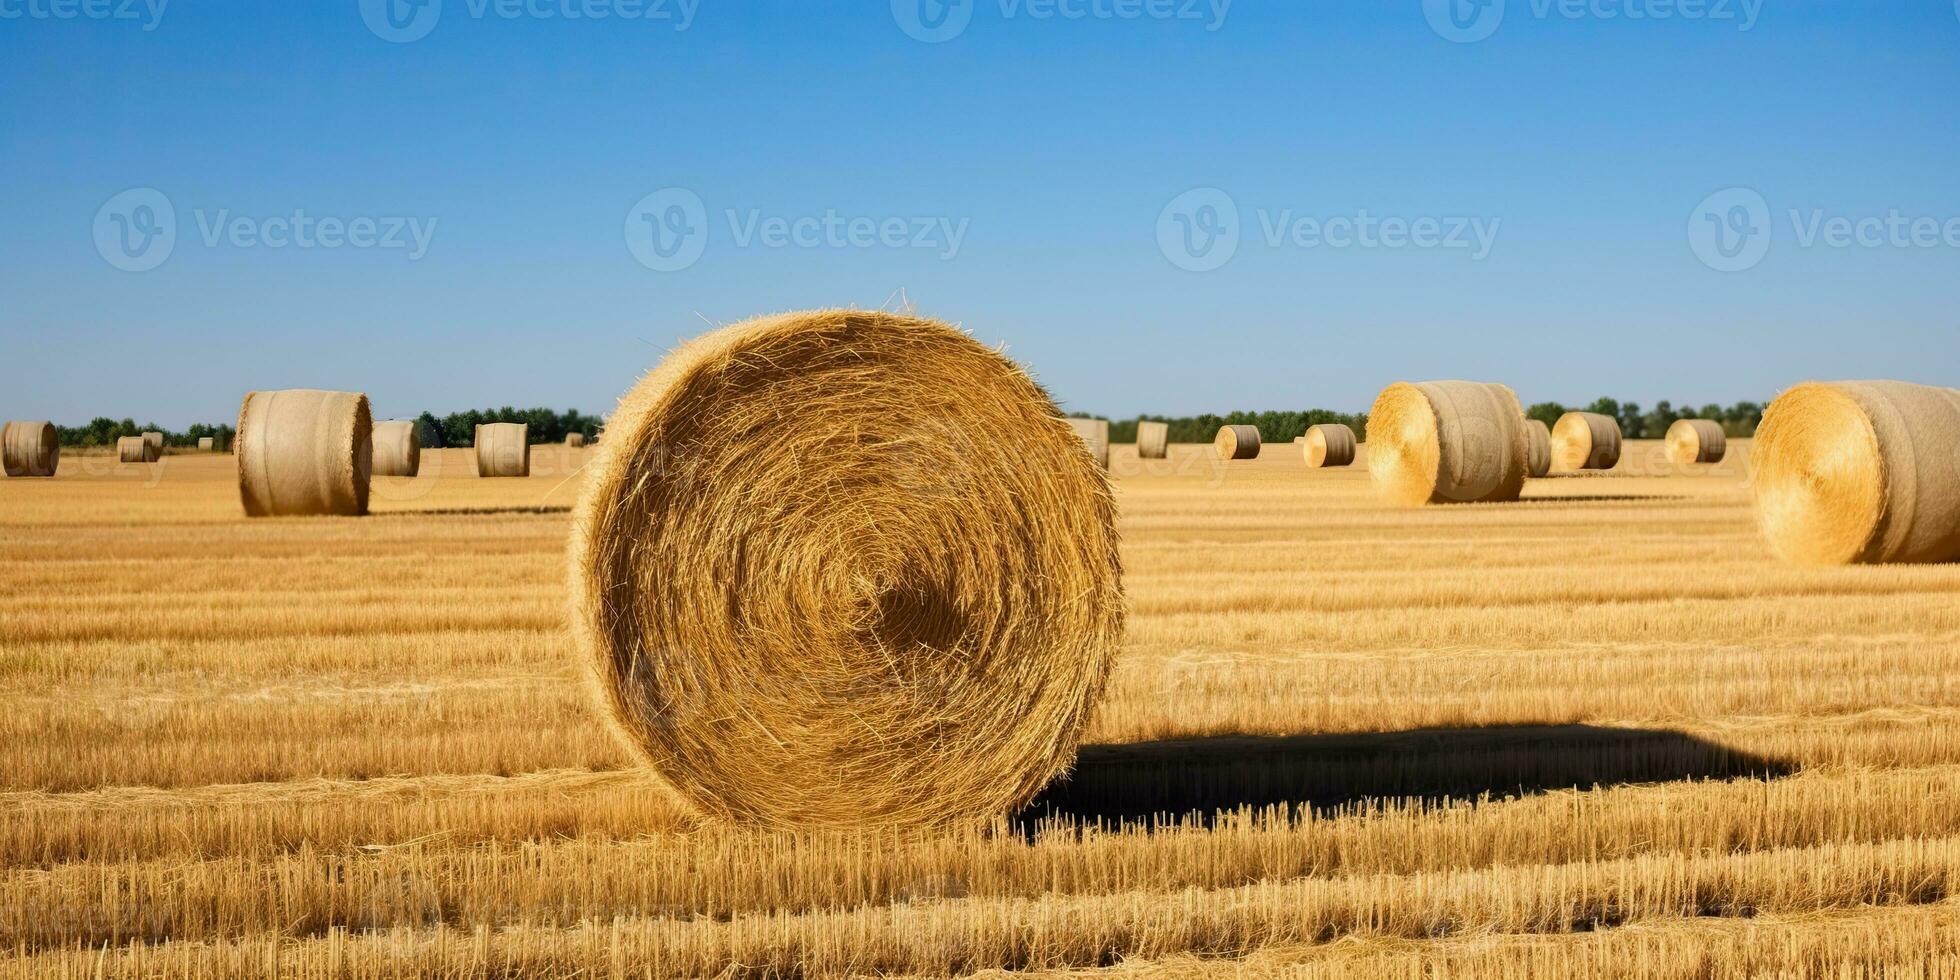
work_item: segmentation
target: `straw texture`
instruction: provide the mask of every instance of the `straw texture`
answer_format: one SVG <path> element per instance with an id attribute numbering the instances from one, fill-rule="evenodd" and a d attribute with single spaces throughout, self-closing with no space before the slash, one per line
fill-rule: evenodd
<path id="1" fill-rule="evenodd" d="M 1326 467 L 1344 467 L 1353 463 L 1356 453 L 1356 438 L 1354 433 L 1346 424 L 1319 424 L 1309 427 L 1302 441 L 1304 458 L 1308 466 L 1317 468 Z"/>
<path id="2" fill-rule="evenodd" d="M 1889 381 L 1855 381 L 1832 383 L 1807 382 L 1790 389 L 1770 403 L 1757 434 L 1751 460 L 1757 517 L 1773 551 L 1786 560 L 1808 564 L 1948 561 L 1960 557 L 1960 390 Z"/>
<path id="3" fill-rule="evenodd" d="M 1137 446 L 1139 459 L 1167 459 L 1168 449 L 1168 423 L 1156 421 L 1140 420 L 1137 424 Z"/>
<path id="4" fill-rule="evenodd" d="M 1261 448 L 1261 436 L 1255 425 L 1227 425 L 1220 428 L 1214 439 L 1214 447 L 1219 459 L 1229 460 L 1257 458 Z"/>
<path id="5" fill-rule="evenodd" d="M 1526 466 L 1527 476 L 1531 478 L 1544 478 L 1550 473 L 1552 460 L 1551 437 L 1550 428 L 1540 419 L 1526 418 L 1524 422 L 1526 441 Z"/>
<path id="6" fill-rule="evenodd" d="M 391 420 L 375 423 L 373 430 L 373 475 L 378 476 L 413 477 L 419 474 L 420 457 L 419 427 L 413 420 Z"/>
<path id="7" fill-rule="evenodd" d="M 1097 419 L 1071 418 L 1066 420 L 1070 427 L 1083 441 L 1092 456 L 1102 468 L 1107 469 L 1109 465 L 1110 450 L 1109 425 L 1107 420 Z"/>
<path id="8" fill-rule="evenodd" d="M 1665 442 L 1668 459 L 1678 465 L 1709 464 L 1721 462 L 1726 454 L 1726 435 L 1720 424 L 1710 420 L 1698 419 L 1680 419 L 1671 424 L 1666 434 Z"/>
<path id="9" fill-rule="evenodd" d="M 1512 501 L 1518 499 L 1525 479 L 1527 448 L 1524 419 L 1515 394 L 1505 385 L 1464 381 L 1441 381 L 1418 383 L 1397 382 L 1383 390 L 1372 407 L 1367 428 L 1368 466 L 1378 493 L 1392 505 L 1417 506 L 1427 503 Z"/>
<path id="10" fill-rule="evenodd" d="M 371 416 L 367 396 L 358 393 L 301 389 L 250 392 L 242 402 L 235 442 L 241 500 L 247 516 L 358 516 L 367 513 L 371 470 Z"/>
<path id="11" fill-rule="evenodd" d="M 59 456 L 59 441 L 57 429 L 49 422 L 42 420 L 31 421 L 18 420 L 7 422 L 0 434 L 0 461 L 7 477 L 53 477 L 57 471 Z"/>
<path id="12" fill-rule="evenodd" d="M 1619 463 L 1622 444 L 1621 431 L 1617 420 L 1603 414 L 1584 412 L 1566 412 L 1551 429 L 1551 451 L 1553 468 L 1558 471 L 1611 470 Z"/>
<path id="13" fill-rule="evenodd" d="M 931 823 L 986 817 L 1018 808 L 1067 765 L 1120 644 L 1124 617 L 1114 503 L 1105 477 L 1045 393 L 1017 366 L 964 333 L 934 321 L 874 312 L 826 311 L 769 316 L 721 329 L 679 348 L 623 398 L 589 467 L 571 542 L 572 621 L 619 736 L 684 800 L 711 816 L 780 825 Z"/>
<path id="14" fill-rule="evenodd" d="M 485 423 L 476 425 L 474 432 L 475 456 L 477 475 L 484 478 L 528 477 L 530 470 L 530 449 L 528 437 L 528 423 Z"/>

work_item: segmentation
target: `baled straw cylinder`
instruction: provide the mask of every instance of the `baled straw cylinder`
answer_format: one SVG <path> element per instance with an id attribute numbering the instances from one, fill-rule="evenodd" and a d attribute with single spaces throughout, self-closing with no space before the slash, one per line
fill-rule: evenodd
<path id="1" fill-rule="evenodd" d="M 215 452 L 215 438 L 207 436 L 198 438 L 197 445 L 198 450 L 202 452 Z"/>
<path id="2" fill-rule="evenodd" d="M 141 463 L 154 462 L 158 458 L 152 454 L 152 446 L 140 435 L 119 437 L 117 441 L 118 460 L 122 463 Z"/>
<path id="3" fill-rule="evenodd" d="M 1772 401 L 1757 432 L 1752 453 L 1753 484 L 1758 519 L 1773 551 L 1786 560 L 1810 564 L 1937 562 L 1960 558 L 1960 390 L 1889 381 L 1853 381 L 1833 383 L 1804 382 Z"/>
<path id="4" fill-rule="evenodd" d="M 585 444 L 585 438 L 583 433 L 575 432 L 566 434 L 565 445 L 570 448 L 582 448 Z"/>
<path id="5" fill-rule="evenodd" d="M 1257 458 L 1261 447 L 1261 438 L 1257 427 L 1252 425 L 1224 425 L 1218 431 L 1214 440 L 1214 447 L 1219 459 L 1229 460 Z"/>
<path id="6" fill-rule="evenodd" d="M 373 450 L 373 476 L 412 477 L 418 475 L 420 455 L 419 429 L 416 422 L 407 420 L 392 420 L 375 423 L 372 434 Z"/>
<path id="7" fill-rule="evenodd" d="M 60 450 L 58 430 L 46 420 L 17 420 L 7 422 L 0 434 L 0 463 L 7 477 L 53 477 L 57 471 Z"/>
<path id="8" fill-rule="evenodd" d="M 1344 467 L 1352 464 L 1355 458 L 1357 441 L 1353 430 L 1344 424 L 1313 424 L 1303 437 L 1303 455 L 1308 466 L 1317 468 L 1328 467 Z"/>
<path id="9" fill-rule="evenodd" d="M 1108 420 L 1099 419 L 1071 418 L 1067 420 L 1071 429 L 1081 438 L 1091 455 L 1102 468 L 1108 469 L 1110 448 Z"/>
<path id="10" fill-rule="evenodd" d="M 367 514 L 372 462 L 372 423 L 368 398 L 360 393 L 303 389 L 248 392 L 242 403 L 234 445 L 242 504 L 247 516 L 357 516 Z"/>
<path id="11" fill-rule="evenodd" d="M 1167 459 L 1168 447 L 1168 423 L 1156 421 L 1140 420 L 1137 424 L 1137 444 L 1139 459 Z"/>
<path id="12" fill-rule="evenodd" d="M 1680 419 L 1670 425 L 1665 438 L 1667 457 L 1677 465 L 1708 464 L 1722 462 L 1726 453 L 1726 434 L 1719 423 L 1703 419 Z"/>
<path id="13" fill-rule="evenodd" d="M 530 448 L 528 438 L 528 423 L 483 423 L 476 426 L 474 432 L 474 444 L 477 476 L 487 478 L 528 477 L 530 469 Z"/>
<path id="14" fill-rule="evenodd" d="M 152 460 L 160 458 L 164 448 L 164 435 L 157 431 L 146 431 L 142 433 L 142 437 L 149 446 L 152 454 Z"/>
<path id="15" fill-rule="evenodd" d="M 571 540 L 572 620 L 618 734 L 684 800 L 711 816 L 780 825 L 935 823 L 993 816 L 1017 809 L 1067 766 L 1120 645 L 1124 618 L 1114 503 L 1107 480 L 1045 392 L 1012 362 L 962 332 L 935 321 L 862 310 L 768 316 L 718 330 L 679 348 L 623 398 L 590 465 Z"/>
<path id="16" fill-rule="evenodd" d="M 1604 414 L 1585 412 L 1566 412 L 1551 429 L 1551 451 L 1553 468 L 1560 471 L 1597 470 L 1611 470 L 1619 463 L 1622 445 L 1621 432 L 1618 421 Z"/>
<path id="17" fill-rule="evenodd" d="M 1384 389 L 1372 407 L 1367 426 L 1368 466 L 1377 491 L 1390 503 L 1414 507 L 1425 503 L 1513 501 L 1519 498 L 1525 478 L 1527 445 L 1523 415 L 1514 393 L 1505 385 L 1462 381 L 1441 381 L 1418 383 L 1397 382 Z"/>
<path id="18" fill-rule="evenodd" d="M 1526 468 L 1528 478 L 1544 478 L 1550 473 L 1552 462 L 1551 433 L 1550 428 L 1541 419 L 1527 418 L 1524 422 L 1526 441 Z"/>

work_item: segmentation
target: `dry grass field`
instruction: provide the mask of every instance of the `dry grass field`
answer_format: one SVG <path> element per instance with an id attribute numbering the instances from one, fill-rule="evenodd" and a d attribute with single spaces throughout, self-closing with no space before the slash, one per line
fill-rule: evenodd
<path id="1" fill-rule="evenodd" d="M 1617 472 L 1533 481 L 1522 503 L 1388 511 L 1372 499 L 1365 469 L 1309 471 L 1293 444 L 1227 466 L 1193 445 L 1144 464 L 1129 445 L 1113 449 L 1131 616 L 1128 643 L 1073 776 L 1019 817 L 990 826 L 928 832 L 768 833 L 697 824 L 653 792 L 597 721 L 565 630 L 564 546 L 582 451 L 539 446 L 530 479 L 476 480 L 463 450 L 427 453 L 420 479 L 377 479 L 368 519 L 245 520 L 230 457 L 169 456 L 154 466 L 65 454 L 57 480 L 0 480 L 0 975 L 27 976 L 787 976 L 1020 972 L 1133 976 L 1960 975 L 1960 566 L 1799 568 L 1772 562 L 1751 521 L 1743 440 L 1726 463 L 1686 475 L 1665 465 L 1657 442 L 1632 443 Z"/>

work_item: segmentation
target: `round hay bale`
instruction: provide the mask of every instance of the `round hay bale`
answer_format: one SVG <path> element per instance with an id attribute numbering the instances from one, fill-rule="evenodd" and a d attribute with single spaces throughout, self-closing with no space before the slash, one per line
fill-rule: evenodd
<path id="1" fill-rule="evenodd" d="M 60 449 L 58 431 L 50 422 L 43 420 L 30 421 L 16 420 L 7 422 L 0 434 L 0 463 L 7 477 L 53 477 L 57 471 Z"/>
<path id="2" fill-rule="evenodd" d="M 530 446 L 528 440 L 528 423 L 485 423 L 476 425 L 474 432 L 475 461 L 478 476 L 486 478 L 505 478 L 528 477 L 530 472 Z"/>
<path id="3" fill-rule="evenodd" d="M 1391 503 L 1410 507 L 1428 503 L 1512 501 L 1518 499 L 1525 479 L 1527 446 L 1524 418 L 1514 393 L 1504 385 L 1461 381 L 1394 383 L 1382 391 L 1372 407 L 1367 426 L 1368 466 L 1377 491 Z"/>
<path id="4" fill-rule="evenodd" d="M 566 434 L 565 445 L 570 448 L 580 448 L 584 446 L 586 441 L 583 433 L 575 432 Z"/>
<path id="5" fill-rule="evenodd" d="M 1621 430 L 1616 419 L 1602 414 L 1586 412 L 1566 412 L 1551 429 L 1551 451 L 1553 468 L 1558 471 L 1611 470 L 1618 464 L 1622 447 Z"/>
<path id="6" fill-rule="evenodd" d="M 150 444 L 140 435 L 118 437 L 117 444 L 118 460 L 122 463 L 140 463 L 155 462 L 158 457 L 154 456 Z"/>
<path id="7" fill-rule="evenodd" d="M 781 825 L 931 823 L 989 817 L 1017 809 L 1067 766 L 1120 645 L 1124 619 L 1114 501 L 1107 481 L 1043 390 L 1014 362 L 940 322 L 878 312 L 824 311 L 767 317 L 720 329 L 681 347 L 624 396 L 595 455 L 575 517 L 570 553 L 572 620 L 617 733 L 683 799 L 710 816 Z"/>
<path id="8" fill-rule="evenodd" d="M 1071 418 L 1067 420 L 1073 431 L 1080 437 L 1100 466 L 1107 470 L 1109 464 L 1109 424 L 1107 420 L 1079 418 Z"/>
<path id="9" fill-rule="evenodd" d="M 1166 459 L 1168 452 L 1168 423 L 1156 421 L 1140 420 L 1137 424 L 1137 444 L 1139 459 Z"/>
<path id="10" fill-rule="evenodd" d="M 1214 440 L 1214 448 L 1219 458 L 1224 460 L 1247 459 L 1256 458 L 1259 454 L 1261 446 L 1261 436 L 1256 426 L 1248 425 L 1224 425 L 1218 431 Z"/>
<path id="11" fill-rule="evenodd" d="M 413 477 L 419 474 L 420 454 L 419 427 L 413 420 L 391 420 L 375 423 L 372 434 L 373 452 L 372 458 L 373 476 Z"/>
<path id="12" fill-rule="evenodd" d="M 142 433 L 142 437 L 151 448 L 154 458 L 160 458 L 165 446 L 164 435 L 157 431 L 146 431 Z"/>
<path id="13" fill-rule="evenodd" d="M 1665 440 L 1667 457 L 1677 465 L 1709 464 L 1722 462 L 1726 453 L 1726 435 L 1720 423 L 1703 419 L 1681 419 L 1674 422 L 1667 431 Z"/>
<path id="14" fill-rule="evenodd" d="M 197 445 L 198 450 L 202 452 L 215 452 L 215 438 L 207 436 L 198 438 Z"/>
<path id="15" fill-rule="evenodd" d="M 250 517 L 323 515 L 360 516 L 368 511 L 372 455 L 372 425 L 368 397 L 359 393 L 302 389 L 249 392 L 242 402 L 235 445 L 241 499 L 246 513 Z"/>
<path id="16" fill-rule="evenodd" d="M 1527 418 L 1524 422 L 1526 441 L 1526 468 L 1528 478 L 1544 478 L 1550 473 L 1552 462 L 1551 433 L 1549 426 L 1540 419 Z"/>
<path id="17" fill-rule="evenodd" d="M 1759 521 L 1773 551 L 1786 560 L 1811 564 L 1947 561 L 1960 557 L 1960 390 L 1889 381 L 1854 381 L 1834 383 L 1806 382 L 1786 391 L 1770 404 L 1756 435 L 1752 457 L 1754 495 Z"/>
<path id="18" fill-rule="evenodd" d="M 1302 441 L 1304 458 L 1310 467 L 1344 467 L 1352 464 L 1355 458 L 1357 441 L 1353 430 L 1344 424 L 1319 424 L 1309 427 Z"/>

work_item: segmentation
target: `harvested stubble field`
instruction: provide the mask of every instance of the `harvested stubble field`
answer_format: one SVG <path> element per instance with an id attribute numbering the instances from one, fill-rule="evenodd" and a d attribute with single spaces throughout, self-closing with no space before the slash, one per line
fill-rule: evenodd
<path id="1" fill-rule="evenodd" d="M 159 467 L 65 453 L 59 480 L 0 480 L 0 946 L 11 975 L 931 975 L 1006 970 L 1162 975 L 1452 975 L 1960 974 L 1960 687 L 1960 566 L 1800 568 L 1772 562 L 1751 521 L 1743 440 L 1722 465 L 1684 474 L 1666 465 L 1660 442 L 1632 443 L 1615 472 L 1532 481 L 1521 504 L 1389 510 L 1374 501 L 1364 468 L 1308 471 L 1295 445 L 1225 465 L 1205 446 L 1177 446 L 1160 462 L 1112 449 L 1131 608 L 1129 639 L 1074 776 L 1021 818 L 971 830 L 788 834 L 698 825 L 654 794 L 598 722 L 565 632 L 564 545 L 583 451 L 539 446 L 529 479 L 475 480 L 464 449 L 427 452 L 420 479 L 377 479 L 369 519 L 245 520 L 228 457 L 167 456 Z"/>

